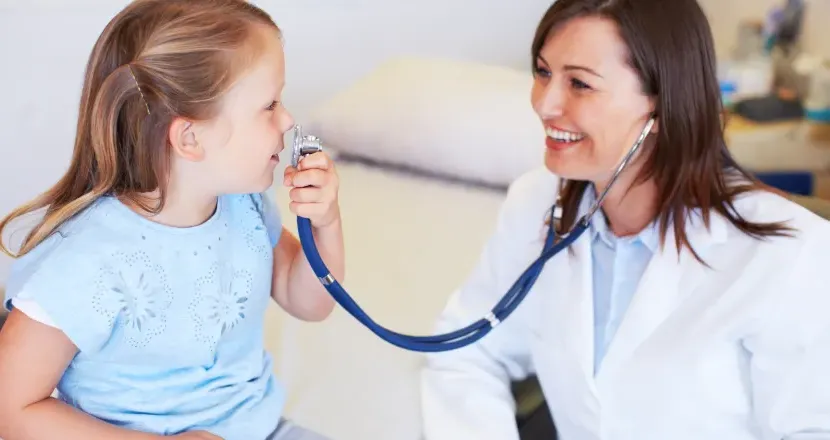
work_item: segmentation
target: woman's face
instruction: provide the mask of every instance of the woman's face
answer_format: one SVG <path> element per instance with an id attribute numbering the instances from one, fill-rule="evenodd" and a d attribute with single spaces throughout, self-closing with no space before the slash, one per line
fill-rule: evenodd
<path id="1" fill-rule="evenodd" d="M 546 130 L 546 147 L 545 164 L 551 172 L 567 179 L 592 181 L 602 187 L 627 152 L 640 135 L 654 108 L 652 100 L 643 94 L 639 78 L 628 62 L 628 51 L 613 22 L 596 16 L 572 19 L 551 32 L 536 61 L 535 81 L 532 91 L 532 103 Z M 657 131 L 657 124 L 653 124 L 652 132 Z"/>

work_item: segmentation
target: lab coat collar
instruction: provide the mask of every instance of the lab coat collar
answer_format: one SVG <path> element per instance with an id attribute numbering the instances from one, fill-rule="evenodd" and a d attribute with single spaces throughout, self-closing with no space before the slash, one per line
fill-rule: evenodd
<path id="1" fill-rule="evenodd" d="M 685 248 L 679 253 L 675 241 L 675 235 L 670 224 L 664 244 L 659 247 L 659 231 L 656 226 L 649 229 L 643 236 L 644 240 L 652 240 L 655 245 L 654 254 L 640 282 L 635 295 L 617 333 L 611 343 L 598 372 L 594 375 L 594 325 L 591 244 L 593 238 L 587 233 L 572 245 L 572 257 L 567 259 L 567 263 L 557 264 L 545 280 L 552 285 L 545 288 L 559 290 L 566 286 L 553 311 L 557 320 L 564 327 L 554 324 L 558 331 L 566 333 L 568 337 L 559 340 L 576 361 L 588 387 L 594 394 L 604 381 L 611 380 L 626 363 L 632 355 L 676 309 L 694 293 L 701 280 L 705 267 L 695 260 L 694 255 Z M 716 214 L 711 217 L 709 230 L 705 225 L 698 211 L 692 211 L 686 224 L 687 236 L 695 251 L 704 258 L 710 248 L 726 239 L 727 231 L 726 221 Z M 580 208 L 586 210 L 592 201 L 590 188 L 583 197 Z"/>

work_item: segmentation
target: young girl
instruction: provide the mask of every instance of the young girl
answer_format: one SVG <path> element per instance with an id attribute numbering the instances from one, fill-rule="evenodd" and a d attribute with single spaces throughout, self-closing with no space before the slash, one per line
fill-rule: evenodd
<path id="1" fill-rule="evenodd" d="M 296 318 L 315 322 L 328 316 L 335 304 L 311 271 L 297 240 L 282 227 L 280 215 L 264 193 L 271 185 L 284 134 L 294 123 L 279 101 L 284 84 L 284 62 L 279 29 L 266 13 L 241 0 L 137 0 L 110 21 L 92 51 L 84 81 L 73 157 L 68 172 L 53 188 L 0 221 L 0 234 L 12 220 L 46 207 L 44 216 L 22 243 L 7 288 L 6 308 L 12 310 L 0 338 L 0 437 L 5 440 L 70 439 L 153 439 L 157 438 L 249 440 L 322 438 L 281 421 L 285 395 L 272 373 L 272 360 L 263 348 L 263 317 L 270 297 Z M 321 153 L 306 157 L 297 169 L 287 168 L 283 184 L 291 187 L 291 212 L 311 219 L 319 248 L 337 278 L 343 279 L 343 248 L 337 196 L 338 179 L 329 157 Z M 57 386 L 60 400 L 49 397 Z"/>

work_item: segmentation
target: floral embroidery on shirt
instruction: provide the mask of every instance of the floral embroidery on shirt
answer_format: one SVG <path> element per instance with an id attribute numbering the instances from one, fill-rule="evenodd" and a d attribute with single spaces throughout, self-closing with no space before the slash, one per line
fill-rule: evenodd
<path id="1" fill-rule="evenodd" d="M 248 210 L 246 211 L 249 215 L 242 227 L 247 230 L 245 236 L 246 242 L 250 249 L 258 253 L 267 259 L 271 254 L 270 241 L 266 225 L 264 219 L 264 215 L 263 211 L 264 207 L 262 201 L 257 198 L 253 198 L 253 204 L 249 206 Z"/>
<path id="2" fill-rule="evenodd" d="M 196 280 L 193 300 L 190 305 L 190 310 L 195 322 L 197 339 L 212 346 L 224 335 L 246 318 L 248 303 L 252 289 L 253 277 L 249 271 L 242 269 L 236 270 L 228 266 L 213 264 L 206 275 Z"/>
<path id="3" fill-rule="evenodd" d="M 270 254 L 270 241 L 265 230 L 265 225 L 256 225 L 245 234 L 246 242 L 250 249 L 254 251 L 266 259 Z"/>
<path id="4" fill-rule="evenodd" d="M 110 325 L 117 325 L 124 329 L 124 335 L 128 343 L 136 348 L 145 346 L 150 340 L 164 332 L 167 322 L 166 312 L 172 301 L 172 288 L 168 285 L 167 275 L 163 268 L 151 260 L 146 253 L 140 251 L 132 253 L 118 252 L 112 255 L 111 262 L 100 268 L 97 283 L 98 287 L 93 299 L 93 308 L 107 317 Z"/>

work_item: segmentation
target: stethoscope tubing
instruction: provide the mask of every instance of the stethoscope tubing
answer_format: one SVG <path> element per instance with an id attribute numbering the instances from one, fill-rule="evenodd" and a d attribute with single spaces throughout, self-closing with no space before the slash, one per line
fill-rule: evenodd
<path id="1" fill-rule="evenodd" d="M 382 339 L 397 347 L 413 351 L 426 352 L 440 352 L 458 349 L 481 339 L 500 323 L 506 320 L 518 307 L 529 292 L 548 260 L 576 241 L 588 227 L 587 223 L 581 222 L 557 243 L 553 243 L 555 235 L 552 228 L 547 237 L 544 251 L 518 278 L 504 296 L 493 308 L 488 315 L 463 328 L 443 334 L 423 336 L 402 334 L 386 328 L 374 321 L 346 291 L 338 281 L 332 277 L 314 244 L 311 223 L 307 218 L 298 217 L 297 221 L 301 244 L 313 271 L 336 302 L 361 323 Z"/>

